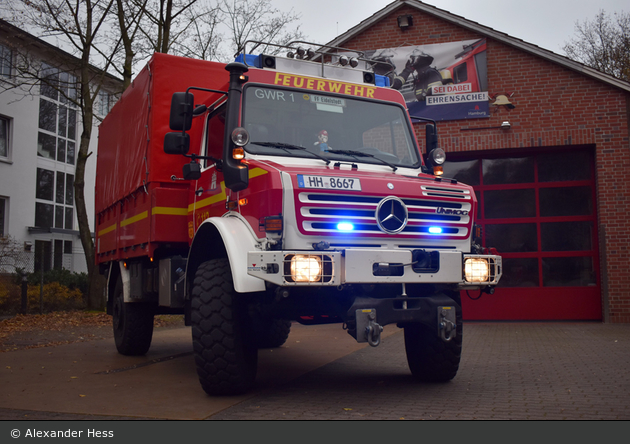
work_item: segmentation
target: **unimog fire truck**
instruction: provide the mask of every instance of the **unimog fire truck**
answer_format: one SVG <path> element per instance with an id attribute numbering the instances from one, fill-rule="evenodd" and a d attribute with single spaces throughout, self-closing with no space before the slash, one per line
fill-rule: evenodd
<path id="1" fill-rule="evenodd" d="M 401 93 L 388 87 L 388 79 L 362 68 L 364 54 L 328 47 L 305 48 L 303 41 L 287 45 L 288 56 L 240 54 L 234 63 L 223 64 L 156 53 L 100 125 L 96 185 L 96 260 L 107 279 L 107 310 L 112 315 L 116 350 L 125 355 L 142 355 L 150 349 L 155 314 L 184 314 L 185 324 L 191 326 L 196 367 L 202 388 L 209 394 L 237 394 L 251 389 L 255 382 L 258 348 L 279 347 L 287 340 L 292 322 L 307 324 L 337 323 L 358 341 L 378 346 L 384 325 L 394 324 L 403 329 L 408 363 L 412 374 L 420 381 L 449 381 L 457 374 L 462 348 L 461 290 L 492 291 L 501 277 L 501 257 L 481 247 L 478 227 L 474 224 L 477 200 L 471 187 L 440 175 L 445 153 L 437 147 L 436 127 L 419 116 L 409 116 Z M 413 120 L 426 122 L 427 151 L 424 161 L 412 125 Z"/>

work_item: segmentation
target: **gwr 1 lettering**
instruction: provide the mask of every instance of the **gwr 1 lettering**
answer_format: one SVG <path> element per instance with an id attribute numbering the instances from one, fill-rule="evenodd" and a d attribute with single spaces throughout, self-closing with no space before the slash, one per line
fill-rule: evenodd
<path id="1" fill-rule="evenodd" d="M 262 99 L 281 101 L 286 101 L 284 91 L 280 91 L 268 89 L 256 89 L 255 94 L 257 98 Z"/>

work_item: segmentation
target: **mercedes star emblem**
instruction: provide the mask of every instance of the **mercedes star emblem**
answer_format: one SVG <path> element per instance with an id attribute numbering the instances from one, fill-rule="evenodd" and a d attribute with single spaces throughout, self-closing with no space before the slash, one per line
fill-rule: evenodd
<path id="1" fill-rule="evenodd" d="M 404 229 L 408 221 L 408 212 L 406 207 L 402 200 L 393 196 L 389 196 L 380 201 L 377 207 L 375 216 L 377 223 L 381 230 L 387 233 L 394 234 L 398 233 Z"/>

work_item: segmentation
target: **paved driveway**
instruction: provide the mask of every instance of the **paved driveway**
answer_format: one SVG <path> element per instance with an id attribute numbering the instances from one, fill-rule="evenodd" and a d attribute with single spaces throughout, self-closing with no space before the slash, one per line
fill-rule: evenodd
<path id="1" fill-rule="evenodd" d="M 125 357 L 117 354 L 111 339 L 6 353 L 0 353 L 0 383 L 3 388 L 0 398 L 0 419 L 100 419 L 319 420 L 342 419 L 351 420 L 510 419 L 525 420 L 630 419 L 630 326 L 593 323 L 466 323 L 464 327 L 464 351 L 459 374 L 448 384 L 423 384 L 414 382 L 407 368 L 402 331 L 389 325 L 382 343 L 378 348 L 358 344 L 336 325 L 306 327 L 296 324 L 285 346 L 274 350 L 261 350 L 257 391 L 238 397 L 209 397 L 201 390 L 196 377 L 191 351 L 189 327 L 157 332 L 151 351 L 146 357 Z"/>

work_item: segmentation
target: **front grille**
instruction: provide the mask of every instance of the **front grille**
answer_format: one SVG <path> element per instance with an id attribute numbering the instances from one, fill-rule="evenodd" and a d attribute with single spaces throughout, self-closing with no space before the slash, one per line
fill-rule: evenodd
<path id="1" fill-rule="evenodd" d="M 376 220 L 376 210 L 378 205 L 385 196 L 371 196 L 351 194 L 325 193 L 314 191 L 299 192 L 296 205 L 302 233 L 310 234 L 340 233 L 336 225 L 343 222 L 354 224 L 352 233 L 359 236 L 386 235 L 379 227 Z M 398 235 L 436 237 L 440 236 L 429 232 L 430 227 L 440 226 L 442 230 L 441 236 L 445 236 L 452 238 L 464 238 L 468 236 L 471 221 L 472 199 L 469 190 L 452 190 L 447 188 L 429 187 L 422 187 L 421 196 L 415 197 L 401 198 L 408 210 L 408 224 Z"/>

